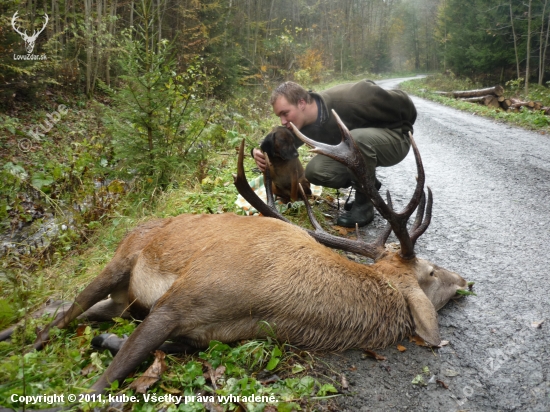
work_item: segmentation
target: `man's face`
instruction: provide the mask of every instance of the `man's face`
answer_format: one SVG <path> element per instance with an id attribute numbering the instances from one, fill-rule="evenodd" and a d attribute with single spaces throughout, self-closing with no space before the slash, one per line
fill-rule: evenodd
<path id="1" fill-rule="evenodd" d="M 304 125 L 304 120 L 306 103 L 304 100 L 300 100 L 297 105 L 290 104 L 284 96 L 279 96 L 273 105 L 274 114 L 279 117 L 281 121 L 281 124 L 291 130 L 290 121 L 300 130 Z"/>

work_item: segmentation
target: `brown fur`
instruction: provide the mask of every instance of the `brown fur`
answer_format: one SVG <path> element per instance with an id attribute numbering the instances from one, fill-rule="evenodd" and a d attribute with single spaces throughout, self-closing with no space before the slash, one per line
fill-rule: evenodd
<path id="1" fill-rule="evenodd" d="M 299 199 L 299 194 L 298 183 L 300 183 L 304 189 L 306 195 L 311 195 L 310 185 L 305 176 L 304 169 L 298 158 L 298 153 L 296 149 L 294 136 L 291 131 L 284 127 L 280 126 L 273 129 L 264 139 L 260 147 L 263 152 L 267 155 L 269 163 L 269 169 L 272 180 L 272 189 L 273 193 L 281 197 L 285 201 L 295 201 Z"/>
<path id="2" fill-rule="evenodd" d="M 312 239 L 304 230 L 278 220 L 222 214 L 218 215 L 185 215 L 149 222 L 133 230 L 119 246 L 113 259 L 96 279 L 78 295 L 73 305 L 65 315 L 61 315 L 39 335 L 35 346 L 40 347 L 46 339 L 50 326 L 66 327 L 78 314 L 95 319 L 104 319 L 121 315 L 126 307 L 137 316 L 150 311 L 143 322 L 130 337 L 104 374 L 92 388 L 101 392 L 110 382 L 124 378 L 155 349 L 168 339 L 176 340 L 193 347 L 206 347 L 212 339 L 228 342 L 267 336 L 263 322 L 270 324 L 278 339 L 306 348 L 325 350 L 343 350 L 354 347 L 376 349 L 392 344 L 415 330 L 430 343 L 439 344 L 439 335 L 435 308 L 419 286 L 419 280 L 430 281 L 430 263 L 421 259 L 404 260 L 395 252 L 386 252 L 375 264 L 368 266 L 352 262 Z M 440 272 L 438 301 L 448 301 L 458 289 L 467 288 L 464 279 L 451 272 Z M 109 294 L 112 298 L 101 301 Z"/>

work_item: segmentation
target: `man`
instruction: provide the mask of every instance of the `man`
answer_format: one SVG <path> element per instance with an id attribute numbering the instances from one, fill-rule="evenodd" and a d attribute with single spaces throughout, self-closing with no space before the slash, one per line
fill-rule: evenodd
<path id="1" fill-rule="evenodd" d="M 271 97 L 274 113 L 280 118 L 281 124 L 291 130 L 290 121 L 306 136 L 320 142 L 335 145 L 341 141 L 341 134 L 331 109 L 334 109 L 350 131 L 351 135 L 366 160 L 369 171 L 374 179 L 375 168 L 379 166 L 386 167 L 395 165 L 405 158 L 410 148 L 408 133 L 412 131 L 416 116 L 416 109 L 407 94 L 399 90 L 386 91 L 367 79 L 359 82 L 339 85 L 318 93 L 308 92 L 295 82 L 285 82 L 274 90 Z M 307 165 L 305 173 L 307 180 L 314 184 L 338 189 L 345 187 L 354 186 L 355 176 L 341 163 L 322 155 L 316 155 Z M 351 210 L 339 216 L 336 224 L 346 227 L 364 226 L 374 219 L 373 205 L 364 193 L 357 191 Z M 265 157 L 261 150 L 254 148 L 251 153 L 262 172 L 266 168 Z M 296 146 L 303 144 L 297 137 Z"/>

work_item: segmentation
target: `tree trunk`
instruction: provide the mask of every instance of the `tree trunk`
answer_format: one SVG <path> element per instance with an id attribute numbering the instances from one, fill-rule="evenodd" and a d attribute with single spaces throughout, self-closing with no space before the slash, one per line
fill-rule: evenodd
<path id="1" fill-rule="evenodd" d="M 547 4 L 547 0 L 544 1 L 543 9 L 541 17 L 540 39 L 539 44 L 539 66 L 538 85 L 542 85 L 543 78 L 544 74 L 543 48 L 544 25 L 545 19 L 545 12 Z"/>
<path id="2" fill-rule="evenodd" d="M 86 84 L 85 88 L 86 94 L 90 98 L 91 82 L 91 70 L 92 60 L 91 29 L 91 14 L 92 0 L 85 0 L 85 23 L 86 31 L 85 35 L 86 47 Z"/>
<path id="3" fill-rule="evenodd" d="M 528 13 L 527 20 L 528 18 L 527 38 L 526 63 L 525 86 L 525 94 L 527 95 L 529 91 L 529 84 L 530 62 L 530 55 L 531 49 L 530 51 L 531 27 L 531 12 L 532 0 L 529 0 L 528 7 Z"/>
<path id="4" fill-rule="evenodd" d="M 516 61 L 517 75 L 518 80 L 520 77 L 520 67 L 518 53 L 517 42 L 517 38 L 516 33 L 514 27 L 514 22 L 512 10 L 512 1 L 510 0 L 510 5 L 509 3 L 510 9 L 510 18 L 513 36 L 514 48 Z"/>

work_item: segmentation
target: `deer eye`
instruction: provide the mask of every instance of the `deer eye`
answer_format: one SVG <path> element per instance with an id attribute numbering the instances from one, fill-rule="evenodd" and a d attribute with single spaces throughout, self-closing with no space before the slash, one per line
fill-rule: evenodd
<path id="1" fill-rule="evenodd" d="M 430 273 L 430 276 L 434 276 L 434 271 L 433 269 Z"/>

